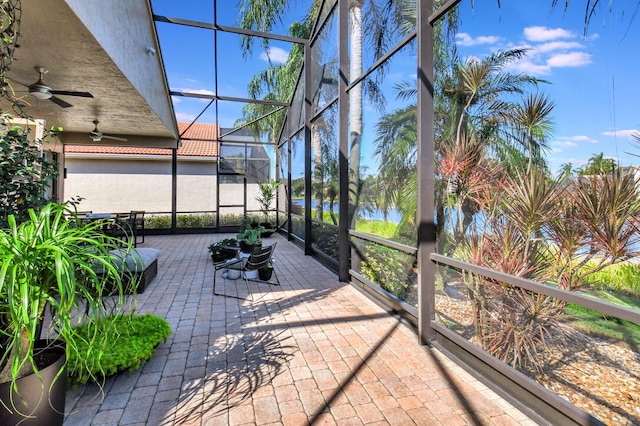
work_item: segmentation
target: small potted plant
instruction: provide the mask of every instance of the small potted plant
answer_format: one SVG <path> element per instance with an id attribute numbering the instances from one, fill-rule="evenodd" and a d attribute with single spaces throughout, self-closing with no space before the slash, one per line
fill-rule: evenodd
<path id="1" fill-rule="evenodd" d="M 208 246 L 208 250 L 212 259 L 213 263 L 217 263 L 225 261 L 232 258 L 236 256 L 237 252 L 238 251 L 232 248 L 238 246 L 238 241 L 234 238 L 227 238 L 213 243 Z"/>
<path id="2" fill-rule="evenodd" d="M 251 253 L 254 247 L 258 247 L 262 246 L 262 242 L 261 235 L 264 231 L 264 227 L 260 226 L 257 228 L 253 228 L 249 227 L 237 234 L 236 239 L 238 240 L 241 252 L 247 253 Z"/>
<path id="3" fill-rule="evenodd" d="M 103 233 L 101 221 L 84 224 L 67 205 L 51 203 L 38 210 L 28 209 L 28 220 L 18 223 L 14 214 L 7 217 L 7 228 L 0 231 L 0 424 L 36 424 L 61 425 L 64 419 L 65 377 L 64 367 L 67 353 L 77 352 L 74 342 L 76 318 L 89 322 L 104 316 L 103 294 L 106 287 L 112 285 L 117 290 L 114 298 L 117 306 L 124 302 L 121 273 L 109 251 L 120 248 L 122 242 Z M 50 317 L 48 330 L 52 333 L 50 339 L 41 339 L 41 333 L 45 307 L 49 307 Z M 85 312 L 79 318 L 77 312 Z"/>
<path id="4" fill-rule="evenodd" d="M 260 225 L 264 227 L 263 236 L 264 237 L 270 236 L 275 231 L 275 227 L 269 222 L 269 214 L 272 210 L 271 206 L 277 195 L 277 189 L 281 183 L 274 180 L 268 180 L 263 182 L 258 182 L 259 190 L 260 191 L 256 198 L 260 206 L 260 210 L 264 216 L 263 221 Z"/>
<path id="5" fill-rule="evenodd" d="M 258 275 L 260 280 L 264 281 L 268 281 L 271 279 L 273 272 L 273 259 L 270 259 L 268 263 L 262 267 L 258 269 Z"/>

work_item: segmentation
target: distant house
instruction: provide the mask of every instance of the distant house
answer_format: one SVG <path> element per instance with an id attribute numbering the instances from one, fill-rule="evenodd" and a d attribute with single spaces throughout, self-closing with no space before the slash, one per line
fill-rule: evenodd
<path id="1" fill-rule="evenodd" d="M 68 200 L 72 197 L 83 197 L 79 210 L 98 212 L 126 212 L 132 210 L 144 210 L 150 212 L 172 212 L 172 149 L 95 145 L 64 145 L 65 166 L 64 199 Z M 216 186 L 217 164 L 219 153 L 219 128 L 216 124 L 186 123 L 178 123 L 180 133 L 186 131 L 177 150 L 177 170 L 176 189 L 177 211 L 211 211 L 216 209 Z"/>

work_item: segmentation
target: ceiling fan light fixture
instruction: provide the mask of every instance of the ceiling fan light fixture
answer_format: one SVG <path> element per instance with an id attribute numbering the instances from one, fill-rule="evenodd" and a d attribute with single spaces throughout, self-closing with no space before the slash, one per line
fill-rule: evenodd
<path id="1" fill-rule="evenodd" d="M 52 97 L 51 88 L 43 84 L 40 84 L 36 83 L 36 84 L 29 86 L 29 91 L 35 98 L 40 99 L 48 99 Z"/>

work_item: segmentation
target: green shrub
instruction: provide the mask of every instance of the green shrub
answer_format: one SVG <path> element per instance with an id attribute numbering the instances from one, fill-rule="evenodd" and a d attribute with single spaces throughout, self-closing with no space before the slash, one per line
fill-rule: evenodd
<path id="1" fill-rule="evenodd" d="M 326 226 L 317 223 L 313 223 L 312 228 L 312 240 L 316 248 L 337 261 L 339 259 L 338 240 L 338 227 Z"/>
<path id="2" fill-rule="evenodd" d="M 5 113 L 0 113 L 0 162 L 2 166 L 0 170 L 0 227 L 7 227 L 6 219 L 10 214 L 14 214 L 18 223 L 29 219 L 28 210 L 32 208 L 37 211 L 52 201 L 45 196 L 46 190 L 51 184 L 53 178 L 57 176 L 57 167 L 56 163 L 47 159 L 41 145 L 44 139 L 32 142 L 29 137 L 29 131 L 11 123 L 12 117 Z M 45 137 L 57 135 L 61 129 L 54 128 L 49 131 Z"/>
<path id="3" fill-rule="evenodd" d="M 153 215 L 145 218 L 145 229 L 167 229 L 171 228 L 171 217 L 168 215 Z"/>
<path id="4" fill-rule="evenodd" d="M 370 280 L 376 283 L 405 302 L 410 291 L 410 287 L 416 280 L 415 264 L 416 260 L 415 256 L 392 248 L 373 243 L 366 243 L 363 248 L 363 258 L 361 266 L 361 273 Z"/>
<path id="5" fill-rule="evenodd" d="M 191 228 L 214 228 L 216 225 L 216 213 L 200 213 L 198 214 L 178 214 L 176 219 L 178 228 L 188 229 Z M 145 229 L 171 229 L 171 215 L 165 214 L 163 215 L 150 215 L 145 218 Z M 241 224 L 245 216 L 241 214 L 229 214 L 220 216 L 220 226 L 237 226 Z M 263 218 L 259 214 L 246 215 L 248 223 L 254 222 L 257 223 L 261 222 Z"/>
<path id="6" fill-rule="evenodd" d="M 97 322 L 83 324 L 76 327 L 78 332 L 75 338 L 77 351 L 68 354 L 67 369 L 67 374 L 70 385 L 85 384 L 91 381 L 97 381 L 125 370 L 134 371 L 151 358 L 157 345 L 168 338 L 171 333 L 171 328 L 165 319 L 150 314 L 138 315 L 128 315 L 119 315 L 119 318 L 105 318 Z"/>

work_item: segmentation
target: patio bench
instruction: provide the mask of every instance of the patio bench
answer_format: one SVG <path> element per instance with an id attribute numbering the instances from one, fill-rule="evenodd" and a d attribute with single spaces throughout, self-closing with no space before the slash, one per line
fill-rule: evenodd
<path id="1" fill-rule="evenodd" d="M 155 277 L 157 274 L 157 262 L 160 251 L 157 248 L 134 248 L 127 252 L 125 249 L 116 249 L 109 251 L 114 259 L 114 264 L 123 272 L 121 275 L 122 284 L 125 290 L 125 294 L 142 293 Z M 133 282 L 137 280 L 138 282 L 137 288 L 133 289 Z M 107 292 L 113 293 L 114 289 L 112 286 Z M 102 271 L 95 271 L 99 273 Z"/>

